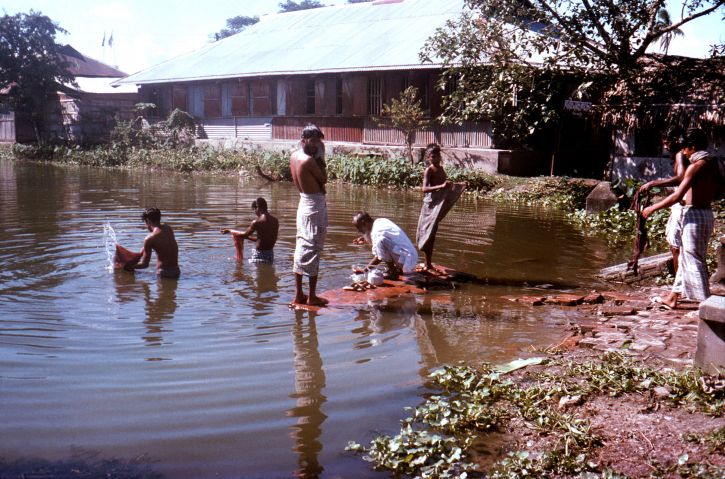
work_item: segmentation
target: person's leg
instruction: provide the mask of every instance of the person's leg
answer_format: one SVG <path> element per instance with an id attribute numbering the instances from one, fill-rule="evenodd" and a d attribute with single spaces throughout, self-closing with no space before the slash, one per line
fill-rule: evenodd
<path id="1" fill-rule="evenodd" d="M 674 274 L 676 275 L 679 268 L 679 261 L 680 249 L 672 246 L 670 246 L 670 250 L 672 255 L 673 260 L 673 264 Z"/>
<path id="2" fill-rule="evenodd" d="M 707 273 L 706 256 L 708 242 L 714 226 L 713 214 L 711 210 L 691 209 L 685 215 L 682 232 L 682 246 L 680 260 L 680 267 L 683 271 L 683 293 L 689 300 L 698 301 L 704 300 L 710 295 L 709 284 L 709 277 Z"/>
<path id="3" fill-rule="evenodd" d="M 309 296 L 307 300 L 307 304 L 321 306 L 323 306 L 329 303 L 329 301 L 316 295 L 317 276 L 309 276 Z"/>
<path id="4" fill-rule="evenodd" d="M 425 245 L 427 246 L 420 250 L 423 252 L 424 256 L 424 270 L 430 270 L 433 268 L 432 261 L 432 246 Z"/>
<path id="5" fill-rule="evenodd" d="M 302 280 L 303 274 L 295 273 L 295 283 L 296 291 L 295 298 L 293 303 L 300 304 L 306 304 L 309 298 L 303 293 Z"/>

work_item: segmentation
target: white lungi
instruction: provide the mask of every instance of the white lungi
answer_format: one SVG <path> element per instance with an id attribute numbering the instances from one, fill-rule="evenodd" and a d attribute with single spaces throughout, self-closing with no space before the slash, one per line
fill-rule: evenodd
<path id="1" fill-rule="evenodd" d="M 709 280 L 706 262 L 706 255 L 708 243 L 714 228 L 714 217 L 712 209 L 697 209 L 685 205 L 682 209 L 682 243 L 680 255 L 679 266 L 672 289 L 673 293 L 678 293 L 691 300 L 702 301 L 710 297 Z"/>
<path id="2" fill-rule="evenodd" d="M 296 246 L 294 255 L 293 272 L 299 274 L 313 277 L 318 275 L 321 252 L 324 246 L 328 224 L 328 218 L 325 194 L 321 193 L 313 194 L 300 193 L 300 200 L 298 206 L 296 221 Z"/>
<path id="3" fill-rule="evenodd" d="M 682 205 L 678 203 L 671 206 L 671 212 L 667 223 L 665 232 L 666 236 L 666 240 L 670 246 L 678 249 L 682 247 L 682 223 L 681 225 L 682 217 Z"/>
<path id="4" fill-rule="evenodd" d="M 404 273 L 409 273 L 415 270 L 418 259 L 418 251 L 402 229 L 390 220 L 383 218 L 379 218 L 374 221 L 371 233 L 372 251 L 375 256 L 385 262 L 393 262 L 399 266 Z"/>

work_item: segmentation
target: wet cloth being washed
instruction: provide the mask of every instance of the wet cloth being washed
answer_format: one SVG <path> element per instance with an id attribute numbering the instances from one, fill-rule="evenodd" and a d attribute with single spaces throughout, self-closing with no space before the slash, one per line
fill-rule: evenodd
<path id="1" fill-rule="evenodd" d="M 444 218 L 461 195 L 465 188 L 465 184 L 453 183 L 450 187 L 431 192 L 425 193 L 417 227 L 416 242 L 418 249 L 422 250 L 433 245 L 439 224 Z"/>
<path id="2" fill-rule="evenodd" d="M 328 218 L 325 194 L 321 193 L 312 194 L 300 193 L 300 199 L 297 212 L 296 225 L 297 229 L 293 268 L 294 273 L 310 276 L 318 276 L 320 257 L 325 241 L 328 224 Z"/>
<path id="3" fill-rule="evenodd" d="M 370 235 L 372 246 L 372 253 L 378 258 L 384 262 L 393 262 L 401 268 L 404 273 L 409 273 L 415 270 L 418 258 L 418 253 L 415 247 L 403 230 L 393 222 L 385 218 L 379 218 L 374 221 Z"/>
<path id="4" fill-rule="evenodd" d="M 709 239 L 714 227 L 714 217 L 712 209 L 701 209 L 683 206 L 681 215 L 681 248 L 679 268 L 676 275 L 672 291 L 694 301 L 701 301 L 710 296 L 709 281 L 705 257 Z"/>

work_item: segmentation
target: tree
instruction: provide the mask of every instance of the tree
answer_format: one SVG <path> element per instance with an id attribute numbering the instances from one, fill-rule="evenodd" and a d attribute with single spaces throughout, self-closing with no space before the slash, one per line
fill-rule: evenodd
<path id="1" fill-rule="evenodd" d="M 260 21 L 258 16 L 251 17 L 239 15 L 226 20 L 226 28 L 221 29 L 219 32 L 213 34 L 214 41 L 217 41 L 235 34 L 239 33 L 247 27 L 255 24 Z"/>
<path id="2" fill-rule="evenodd" d="M 458 85 L 447 100 L 443 120 L 452 121 L 487 118 L 494 120 L 494 135 L 500 142 L 521 143 L 526 141 L 527 135 L 556 122 L 564 100 L 571 95 L 597 95 L 599 91 L 636 76 L 642 69 L 642 60 L 650 46 L 687 23 L 711 13 L 725 4 L 725 0 L 684 0 L 682 18 L 667 25 L 657 21 L 657 14 L 664 8 L 665 0 L 583 0 L 576 2 L 567 0 L 467 0 L 467 8 L 458 20 L 449 22 L 428 40 L 421 54 L 422 61 L 441 62 L 446 67 L 438 88 L 454 82 Z M 582 84 L 590 85 L 588 89 L 578 88 Z M 500 121 L 508 122 L 504 129 Z"/>
<path id="3" fill-rule="evenodd" d="M 684 32 L 680 29 L 675 29 L 662 34 L 659 41 L 662 51 L 667 54 L 672 39 L 677 36 L 683 36 Z M 661 8 L 658 12 L 657 17 L 657 23 L 659 28 L 664 28 L 671 25 L 672 23 L 671 17 L 669 13 L 665 8 Z"/>
<path id="4" fill-rule="evenodd" d="M 415 132 L 428 126 L 430 122 L 421 106 L 421 102 L 418 98 L 418 90 L 414 87 L 410 86 L 401 92 L 399 99 L 393 98 L 390 103 L 382 105 L 381 116 L 383 117 L 376 120 L 379 125 L 389 125 L 398 130 L 403 134 L 407 149 L 408 157 L 413 165 L 415 162 L 412 151 Z"/>
<path id="5" fill-rule="evenodd" d="M 68 70 L 69 65 L 60 53 L 61 46 L 55 42 L 55 35 L 66 32 L 59 25 L 40 13 L 30 10 L 29 14 L 19 13 L 11 16 L 6 14 L 0 18 L 0 87 L 15 85 L 10 100 L 16 112 L 23 114 L 27 114 L 33 126 L 38 143 L 43 144 L 48 140 L 45 125 L 45 118 L 49 99 L 56 93 L 60 84 L 75 84 L 74 76 Z"/>
<path id="6" fill-rule="evenodd" d="M 296 11 L 317 8 L 323 7 L 325 6 L 316 0 L 303 0 L 299 3 L 292 0 L 288 0 L 283 3 L 279 3 L 280 13 Z"/>

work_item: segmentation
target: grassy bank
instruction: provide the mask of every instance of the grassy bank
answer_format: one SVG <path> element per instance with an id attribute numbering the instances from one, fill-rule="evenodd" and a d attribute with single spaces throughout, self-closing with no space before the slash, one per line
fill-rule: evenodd
<path id="1" fill-rule="evenodd" d="M 620 353 L 609 352 L 598 358 L 573 360 L 560 357 L 535 358 L 529 366 L 510 375 L 486 365 L 476 369 L 464 366 L 446 366 L 429 375 L 430 387 L 438 391 L 412 410 L 412 415 L 401 421 L 400 432 L 394 436 L 377 436 L 366 446 L 351 441 L 347 449 L 359 453 L 378 470 L 387 470 L 395 476 L 426 477 L 484 477 L 497 478 L 552 477 L 623 478 L 636 471 L 628 462 L 632 451 L 623 451 L 618 455 L 610 453 L 611 431 L 594 427 L 591 412 L 604 404 L 607 412 L 619 417 L 623 428 L 637 419 L 628 417 L 629 409 L 639 412 L 640 397 L 649 404 L 649 414 L 658 414 L 665 418 L 677 416 L 679 410 L 702 419 L 704 427 L 686 426 L 687 416 L 680 438 L 669 438 L 668 447 L 652 453 L 648 477 L 723 477 L 725 470 L 722 466 L 725 427 L 710 418 L 722 416 L 725 403 L 725 388 L 713 388 L 714 380 L 690 368 L 682 371 L 647 366 Z M 479 453 L 475 443 L 495 432 L 506 434 L 505 454 Z M 703 455 L 716 462 L 702 461 Z"/>

